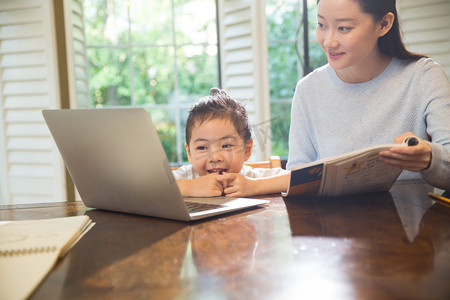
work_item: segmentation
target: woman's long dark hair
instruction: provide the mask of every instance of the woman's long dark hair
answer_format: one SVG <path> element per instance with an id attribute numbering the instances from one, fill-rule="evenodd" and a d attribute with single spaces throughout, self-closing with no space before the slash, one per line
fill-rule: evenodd
<path id="1" fill-rule="evenodd" d="M 402 40 L 396 7 L 396 0 L 356 0 L 359 4 L 364 12 L 372 15 L 375 21 L 380 21 L 384 16 L 390 12 L 394 15 L 395 18 L 392 27 L 388 33 L 378 39 L 378 45 L 380 52 L 386 55 L 402 59 L 410 59 L 417 60 L 427 56 L 420 54 L 411 52 L 407 50 Z M 320 0 L 317 1 L 319 4 Z"/>

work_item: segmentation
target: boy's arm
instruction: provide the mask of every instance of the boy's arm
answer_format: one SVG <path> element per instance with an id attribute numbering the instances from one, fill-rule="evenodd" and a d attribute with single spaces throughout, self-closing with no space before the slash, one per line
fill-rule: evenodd
<path id="1" fill-rule="evenodd" d="M 189 180 L 176 180 L 177 184 L 183 196 L 194 197 L 202 197 L 221 196 L 223 192 L 223 188 L 221 183 L 217 179 L 218 175 L 214 174 L 210 174 L 208 175 L 199 177 L 195 179 Z"/>
<path id="2" fill-rule="evenodd" d="M 270 177 L 254 178 L 250 178 L 240 174 L 232 173 L 228 173 L 217 177 L 218 181 L 222 182 L 225 187 L 224 191 L 227 196 L 238 197 L 242 197 L 260 195 L 278 193 L 287 191 L 289 185 L 290 179 L 290 173 L 271 176 Z"/>

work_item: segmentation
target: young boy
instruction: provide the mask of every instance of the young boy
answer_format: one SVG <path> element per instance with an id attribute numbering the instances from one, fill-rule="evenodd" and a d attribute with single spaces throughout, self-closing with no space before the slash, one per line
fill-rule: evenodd
<path id="1" fill-rule="evenodd" d="M 225 91 L 216 88 L 212 88 L 209 96 L 203 98 L 190 110 L 186 125 L 186 141 L 185 146 L 190 164 L 172 171 L 183 196 L 202 197 L 223 195 L 235 197 L 241 197 L 282 192 L 287 190 L 290 178 L 290 172 L 279 168 L 268 169 L 262 168 L 252 168 L 243 164 L 251 157 L 253 143 L 247 113 L 243 105 L 237 101 L 229 97 Z"/>

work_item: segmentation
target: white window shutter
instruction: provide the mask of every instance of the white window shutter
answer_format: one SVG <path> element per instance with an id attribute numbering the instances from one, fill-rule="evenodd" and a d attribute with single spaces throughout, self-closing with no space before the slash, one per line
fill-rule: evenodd
<path id="1" fill-rule="evenodd" d="M 266 160 L 271 153 L 270 106 L 268 71 L 268 56 L 265 9 L 265 1 L 255 0 L 219 0 L 218 19 L 220 31 L 220 51 L 222 86 L 228 92 L 230 96 L 245 103 L 250 119 L 253 131 L 254 146 L 253 151 L 253 158 L 257 160 Z"/>
<path id="2" fill-rule="evenodd" d="M 431 57 L 442 66 L 449 79 L 450 77 L 450 0 L 429 0 L 425 1 L 417 0 L 400 0 L 397 5 L 405 44 L 408 50 L 415 52 L 423 53 Z"/>
<path id="3" fill-rule="evenodd" d="M 0 204 L 18 204 L 40 202 L 54 202 L 66 200 L 65 170 L 62 161 L 41 114 L 42 109 L 60 107 L 60 92 L 59 87 L 55 31 L 54 25 L 53 0 L 1 0 L 0 5 L 0 85 L 0 155 L 0 175 L 1 193 Z"/>
<path id="4" fill-rule="evenodd" d="M 86 42 L 84 18 L 83 7 L 83 0 L 64 0 L 65 2 L 64 8 L 66 35 L 67 64 L 70 99 L 70 108 L 88 108 L 90 105 L 90 101 L 88 79 L 88 74 L 86 48 Z"/>

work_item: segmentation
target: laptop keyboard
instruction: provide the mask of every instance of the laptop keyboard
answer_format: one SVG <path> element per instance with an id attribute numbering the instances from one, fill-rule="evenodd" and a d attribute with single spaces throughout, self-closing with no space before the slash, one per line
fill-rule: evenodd
<path id="1" fill-rule="evenodd" d="M 199 212 L 223 207 L 223 205 L 207 204 L 203 203 L 189 202 L 185 201 L 185 203 L 189 213 Z"/>

